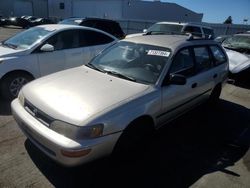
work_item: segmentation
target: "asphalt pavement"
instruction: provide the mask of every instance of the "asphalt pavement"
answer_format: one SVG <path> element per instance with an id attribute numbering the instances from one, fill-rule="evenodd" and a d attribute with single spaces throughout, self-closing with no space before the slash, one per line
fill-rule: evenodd
<path id="1" fill-rule="evenodd" d="M 212 107 L 207 104 L 202 105 L 158 130 L 145 151 L 140 154 L 140 157 L 128 162 L 114 162 L 111 157 L 104 158 L 82 166 L 71 168 L 66 168 L 56 164 L 35 147 L 23 134 L 16 123 L 11 116 L 10 103 L 0 98 L 0 187 L 74 187 L 79 186 L 88 188 L 91 187 L 146 187 L 150 188 L 154 187 L 176 187 L 211 188 L 224 187 L 230 188 L 237 187 L 247 188 L 250 187 L 250 116 L 250 75 L 241 80 L 235 85 L 227 84 L 223 89 L 220 100 L 216 107 Z M 0 28 L 0 39 L 20 31 L 21 30 L 10 28 Z"/>

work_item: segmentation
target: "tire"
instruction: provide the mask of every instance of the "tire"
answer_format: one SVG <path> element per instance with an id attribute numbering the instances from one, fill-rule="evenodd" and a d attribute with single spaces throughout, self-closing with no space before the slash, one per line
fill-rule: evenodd
<path id="1" fill-rule="evenodd" d="M 2 79 L 0 87 L 1 93 L 4 99 L 9 100 L 11 100 L 17 97 L 20 90 L 24 85 L 33 79 L 30 75 L 24 73 L 18 72 L 20 73 L 13 73 L 8 75 Z"/>
<path id="2" fill-rule="evenodd" d="M 216 104 L 218 103 L 222 88 L 220 84 L 218 85 L 216 85 L 211 94 L 209 98 L 209 104 L 213 104 L 211 105 Z"/>
<path id="3" fill-rule="evenodd" d="M 154 130 L 155 130 L 153 126 L 148 122 L 139 120 L 141 121 L 136 121 L 131 123 L 123 132 L 116 144 L 114 149 L 112 155 L 115 159 L 115 161 L 129 161 L 137 159 L 139 155 L 143 153 L 148 146 L 150 141 L 153 136 Z"/>

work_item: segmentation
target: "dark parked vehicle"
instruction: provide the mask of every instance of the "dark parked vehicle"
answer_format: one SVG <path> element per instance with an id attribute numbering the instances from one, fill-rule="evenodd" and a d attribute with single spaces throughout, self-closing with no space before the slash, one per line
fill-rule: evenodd
<path id="1" fill-rule="evenodd" d="M 84 18 L 74 17 L 70 17 L 72 18 L 68 18 L 63 20 L 57 23 L 60 24 L 65 24 L 74 25 L 78 25 L 82 22 Z"/>
<path id="2" fill-rule="evenodd" d="M 24 28 L 28 28 L 32 26 L 32 23 L 27 19 L 19 17 L 9 17 L 11 18 L 7 19 L 6 25 L 11 25 L 20 27 Z"/>
<path id="3" fill-rule="evenodd" d="M 6 18 L 1 17 L 0 20 L 0 26 L 2 26 L 6 25 L 7 20 L 6 19 Z"/>
<path id="4" fill-rule="evenodd" d="M 46 18 L 38 18 L 32 21 L 31 22 L 32 26 L 42 25 L 47 24 L 51 24 L 55 23 L 51 20 Z"/>
<path id="5" fill-rule="evenodd" d="M 97 18 L 68 18 L 70 19 L 66 19 L 58 23 L 61 24 L 68 24 L 85 26 L 90 27 L 96 28 L 104 31 L 111 34 L 120 39 L 124 38 L 125 36 L 125 35 L 118 22 L 117 22 L 113 20 Z"/>

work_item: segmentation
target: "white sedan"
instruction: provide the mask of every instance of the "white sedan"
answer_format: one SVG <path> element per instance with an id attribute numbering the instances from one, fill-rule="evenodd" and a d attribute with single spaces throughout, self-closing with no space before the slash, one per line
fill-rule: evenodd
<path id="1" fill-rule="evenodd" d="M 118 41 L 115 37 L 105 32 L 92 28 L 79 26 L 55 24 L 53 25 L 44 25 L 32 28 L 22 32 L 2 42 L 0 48 L 0 94 L 2 94 L 5 99 L 12 99 L 16 97 L 21 87 L 28 82 L 39 77 L 62 70 L 82 65 L 87 63 L 104 48 Z"/>
<path id="2" fill-rule="evenodd" d="M 222 44 L 222 45 L 226 50 L 229 60 L 229 70 L 231 74 L 237 74 L 242 72 L 243 71 L 249 71 L 250 67 L 250 34 L 246 33 L 244 34 L 237 34 L 224 40 L 224 41 Z"/>

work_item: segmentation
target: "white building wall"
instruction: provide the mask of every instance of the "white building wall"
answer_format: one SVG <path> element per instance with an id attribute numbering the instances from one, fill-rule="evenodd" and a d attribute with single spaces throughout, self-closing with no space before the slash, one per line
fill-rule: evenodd
<path id="1" fill-rule="evenodd" d="M 132 0 L 130 1 L 123 1 L 123 19 L 127 19 L 127 20 L 131 19 L 144 20 L 167 21 L 182 22 L 201 22 L 202 20 L 203 14 L 201 14 L 197 13 L 178 5 L 174 3 L 169 3 L 157 1 L 153 2 L 145 1 Z"/>
<path id="2" fill-rule="evenodd" d="M 122 1 L 116 0 L 91 0 L 73 0 L 72 3 L 72 10 L 73 16 L 80 17 L 97 17 L 102 18 L 117 19 L 121 19 L 122 17 Z"/>
<path id="3" fill-rule="evenodd" d="M 0 16 L 6 16 L 4 17 L 13 16 L 17 16 L 28 15 L 40 17 L 48 17 L 48 0 L 0 0 Z"/>
<path id="4" fill-rule="evenodd" d="M 96 17 L 114 19 L 135 19 L 139 20 L 170 21 L 180 21 L 184 22 L 186 21 L 199 22 L 202 20 L 203 14 L 199 14 L 173 3 L 159 2 L 161 1 L 153 2 L 137 0 L 48 0 L 49 4 L 49 13 L 50 17 L 57 17 L 62 19 L 69 17 Z M 59 9 L 59 4 L 63 2 L 66 5 L 64 10 Z"/>

